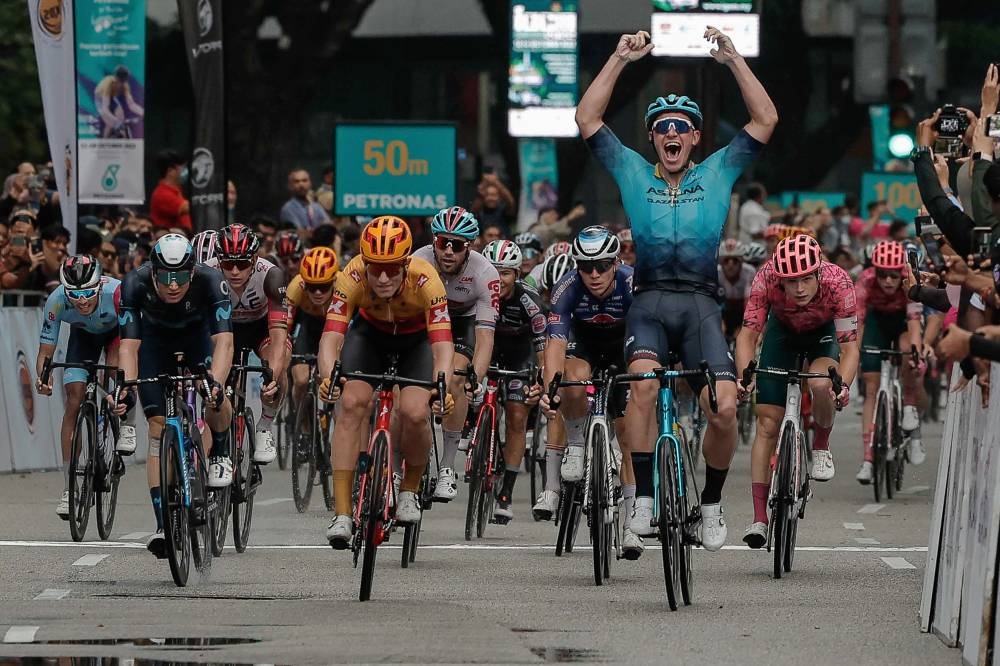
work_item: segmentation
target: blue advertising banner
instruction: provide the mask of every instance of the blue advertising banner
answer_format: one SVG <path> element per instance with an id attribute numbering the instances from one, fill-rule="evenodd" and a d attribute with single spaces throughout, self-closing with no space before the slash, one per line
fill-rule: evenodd
<path id="1" fill-rule="evenodd" d="M 861 188 L 861 210 L 863 215 L 869 204 L 878 201 L 885 201 L 896 217 L 912 225 L 922 203 L 915 175 L 911 173 L 893 173 L 867 172 L 863 174 Z"/>
<path id="2" fill-rule="evenodd" d="M 542 138 L 536 139 L 523 138 L 518 140 L 519 163 L 522 185 L 519 206 L 518 229 L 524 231 L 538 220 L 538 212 L 545 208 L 555 207 L 558 202 L 558 172 L 555 140 Z"/>
<path id="3" fill-rule="evenodd" d="M 449 124 L 380 124 L 346 123 L 336 126 L 334 147 L 335 213 L 339 215 L 433 215 L 441 209 L 455 204 L 456 190 L 456 128 Z"/>
<path id="4" fill-rule="evenodd" d="M 145 199 L 143 178 L 145 78 L 144 65 L 146 12 L 144 0 L 75 0 L 77 130 L 78 136 L 78 190 L 80 203 L 116 204 L 142 204 Z"/>
<path id="5" fill-rule="evenodd" d="M 819 208 L 825 207 L 833 209 L 844 204 L 846 196 L 844 192 L 822 192 L 800 191 L 790 191 L 781 193 L 780 198 L 780 206 L 785 209 L 789 208 L 793 203 L 797 202 L 799 209 L 804 212 L 810 213 L 814 212 Z"/>

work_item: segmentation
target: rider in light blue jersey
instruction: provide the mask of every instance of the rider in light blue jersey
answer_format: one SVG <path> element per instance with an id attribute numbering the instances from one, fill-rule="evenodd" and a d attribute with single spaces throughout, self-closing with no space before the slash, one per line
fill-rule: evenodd
<path id="1" fill-rule="evenodd" d="M 688 97 L 671 94 L 652 101 L 646 113 L 648 136 L 658 159 L 655 165 L 622 144 L 602 119 L 616 82 L 626 65 L 647 55 L 653 48 L 648 32 L 621 36 L 616 49 L 579 103 L 575 119 L 594 156 L 612 173 L 619 187 L 636 248 L 635 297 L 627 318 L 626 355 L 630 372 L 647 372 L 667 362 L 669 353 L 675 353 L 686 368 L 695 368 L 704 359 L 718 376 L 718 412 L 710 411 L 704 382 L 689 382 L 699 394 L 708 422 L 703 446 L 707 473 L 701 499 L 700 539 L 707 550 L 719 550 L 726 541 L 726 528 L 721 505 L 722 490 L 736 443 L 736 373 L 722 330 L 720 310 L 717 301 L 717 252 L 728 212 L 733 184 L 770 138 L 778 120 L 776 109 L 759 81 L 725 35 L 713 27 L 706 28 L 705 39 L 717 45 L 710 54 L 733 72 L 749 112 L 750 122 L 725 146 L 697 165 L 690 160 L 691 151 L 700 141 L 703 116 L 699 106 Z M 636 479 L 636 501 L 628 527 L 639 536 L 652 535 L 653 493 L 652 472 L 656 425 L 654 419 L 657 387 L 654 382 L 634 382 L 626 418 Z"/>

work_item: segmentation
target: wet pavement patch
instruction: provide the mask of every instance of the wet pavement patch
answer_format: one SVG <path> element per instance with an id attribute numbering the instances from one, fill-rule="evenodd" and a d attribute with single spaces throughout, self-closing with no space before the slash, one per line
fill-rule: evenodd
<path id="1" fill-rule="evenodd" d="M 607 661 L 603 654 L 596 650 L 588 649 L 549 647 L 530 647 L 532 653 L 541 658 L 547 663 L 593 663 Z"/>

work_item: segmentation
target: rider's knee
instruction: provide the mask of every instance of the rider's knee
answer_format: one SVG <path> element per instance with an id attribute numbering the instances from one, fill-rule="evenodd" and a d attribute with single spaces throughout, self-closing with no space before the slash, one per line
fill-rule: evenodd
<path id="1" fill-rule="evenodd" d="M 708 410 L 708 420 L 711 425 L 721 427 L 734 424 L 736 419 L 737 409 L 736 401 L 720 397 L 717 411 Z"/>
<path id="2" fill-rule="evenodd" d="M 759 413 L 757 416 L 757 428 L 761 435 L 769 439 L 776 438 L 778 433 L 779 419 L 773 415 L 765 413 Z"/>
<path id="3" fill-rule="evenodd" d="M 646 381 L 631 384 L 630 401 L 629 406 L 638 405 L 640 409 L 646 409 L 651 408 L 656 399 L 658 387 L 655 382 Z"/>

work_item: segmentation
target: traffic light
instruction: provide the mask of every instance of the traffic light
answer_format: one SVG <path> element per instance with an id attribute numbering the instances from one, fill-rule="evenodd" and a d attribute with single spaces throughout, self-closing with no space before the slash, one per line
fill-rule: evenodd
<path id="1" fill-rule="evenodd" d="M 915 145 L 915 119 L 913 110 L 908 105 L 899 103 L 890 106 L 889 124 L 890 128 L 888 143 L 888 151 L 894 158 L 903 159 L 908 158 Z"/>

